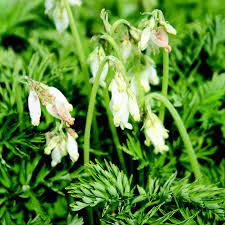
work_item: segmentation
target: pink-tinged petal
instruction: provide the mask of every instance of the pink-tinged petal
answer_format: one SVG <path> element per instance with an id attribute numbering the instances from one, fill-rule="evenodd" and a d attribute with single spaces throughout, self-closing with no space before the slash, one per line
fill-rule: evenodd
<path id="1" fill-rule="evenodd" d="M 151 38 L 152 42 L 158 46 L 158 47 L 162 47 L 165 48 L 166 51 L 169 52 L 171 51 L 171 48 L 168 43 L 168 35 L 164 29 L 160 27 L 161 28 L 159 28 L 155 31 L 152 32 Z"/>

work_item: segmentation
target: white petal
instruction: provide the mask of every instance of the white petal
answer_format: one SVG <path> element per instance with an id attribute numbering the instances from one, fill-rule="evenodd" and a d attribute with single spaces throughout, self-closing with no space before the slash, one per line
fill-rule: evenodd
<path id="1" fill-rule="evenodd" d="M 69 21 L 67 13 L 65 8 L 63 8 L 58 4 L 56 8 L 54 9 L 53 14 L 53 18 L 56 28 L 59 33 L 63 33 L 67 28 L 69 25 Z"/>
<path id="2" fill-rule="evenodd" d="M 44 150 L 44 153 L 48 155 L 50 154 L 52 150 L 58 146 L 59 146 L 59 141 L 60 143 L 59 136 L 55 136 L 53 137 L 47 142 L 46 143 L 47 145 Z"/>
<path id="3" fill-rule="evenodd" d="M 135 121 L 140 121 L 140 112 L 138 104 L 136 97 L 133 93 L 129 93 L 129 102 L 128 100 L 129 111 Z"/>
<path id="4" fill-rule="evenodd" d="M 158 47 L 162 47 L 165 48 L 166 51 L 169 52 L 171 51 L 171 47 L 168 44 L 168 35 L 165 30 L 161 27 L 159 28 L 155 31 L 152 32 L 151 37 L 152 42 L 158 46 Z"/>
<path id="5" fill-rule="evenodd" d="M 40 122 L 41 112 L 41 107 L 39 98 L 36 92 L 32 90 L 31 90 L 29 94 L 28 101 L 28 106 L 32 123 L 34 126 L 38 126 Z"/>
<path id="6" fill-rule="evenodd" d="M 70 158 L 73 162 L 76 162 L 78 159 L 79 158 L 78 147 L 76 140 L 68 133 L 67 134 L 67 150 L 69 154 Z"/>
<path id="7" fill-rule="evenodd" d="M 158 85 L 160 81 L 158 75 L 157 77 L 157 73 L 155 67 L 151 66 L 150 66 L 149 70 L 150 74 L 149 72 L 150 83 L 154 85 Z"/>
<path id="8" fill-rule="evenodd" d="M 145 69 L 142 73 L 141 71 L 140 77 L 140 81 L 143 88 L 146 93 L 150 91 L 149 78 L 149 72 L 147 68 L 146 71 Z"/>
<path id="9" fill-rule="evenodd" d="M 171 34 L 176 35 L 177 33 L 176 29 L 171 25 L 167 23 L 164 25 L 166 31 Z"/>
<path id="10" fill-rule="evenodd" d="M 52 152 L 51 156 L 52 158 L 51 166 L 54 167 L 59 163 L 61 162 L 62 157 L 61 152 L 59 147 L 56 147 Z"/>
<path id="11" fill-rule="evenodd" d="M 47 14 L 53 9 L 55 4 L 55 0 L 45 0 L 45 13 L 47 13 Z"/>
<path id="12" fill-rule="evenodd" d="M 142 31 L 141 36 L 141 38 L 138 44 L 138 47 L 140 51 L 141 51 L 145 50 L 148 46 L 148 43 L 150 39 L 152 30 L 148 27 L 147 27 Z"/>
<path id="13" fill-rule="evenodd" d="M 82 0 L 68 0 L 68 3 L 72 5 L 76 5 L 80 6 L 82 4 Z"/>
<path id="14" fill-rule="evenodd" d="M 49 87 L 49 94 L 53 96 L 54 97 L 56 101 L 61 103 L 65 106 L 68 111 L 72 111 L 73 110 L 73 106 L 68 102 L 66 98 L 57 88 L 53 87 Z"/>

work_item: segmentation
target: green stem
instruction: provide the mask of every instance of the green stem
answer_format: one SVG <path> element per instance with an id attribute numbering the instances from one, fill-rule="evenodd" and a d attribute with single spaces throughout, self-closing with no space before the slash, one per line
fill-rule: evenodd
<path id="1" fill-rule="evenodd" d="M 162 86 L 162 90 L 161 92 L 163 96 L 167 97 L 168 87 L 169 70 L 169 55 L 164 49 L 163 54 L 163 75 Z M 159 114 L 159 118 L 162 122 L 163 123 L 164 121 L 165 111 L 165 107 L 162 103 L 160 106 Z"/>
<path id="2" fill-rule="evenodd" d="M 88 109 L 86 121 L 84 136 L 84 163 L 87 164 L 89 163 L 90 147 L 90 139 L 91 127 L 93 116 L 94 109 L 97 92 L 99 85 L 100 77 L 102 73 L 104 67 L 107 62 L 110 58 L 109 57 L 105 57 L 98 69 L 95 79 L 91 92 Z"/>
<path id="3" fill-rule="evenodd" d="M 174 107 L 169 101 L 166 97 L 160 94 L 154 93 L 152 93 L 147 96 L 148 97 L 153 98 L 158 100 L 165 105 L 166 108 L 168 109 L 174 120 L 181 136 L 185 146 L 187 150 L 188 155 L 191 165 L 193 171 L 196 179 L 198 179 L 202 176 L 201 173 L 199 165 L 197 159 L 197 157 L 192 146 L 190 139 L 183 122 L 181 118 L 178 113 Z"/>
<path id="4" fill-rule="evenodd" d="M 110 101 L 109 94 L 106 88 L 104 90 L 104 96 L 105 106 L 109 123 L 110 128 L 112 135 L 113 141 L 116 148 L 118 157 L 122 168 L 125 173 L 127 173 L 124 159 L 122 149 L 120 147 L 120 143 L 118 135 L 116 129 L 114 125 L 112 114 L 112 113 L 109 107 Z"/>
<path id="5" fill-rule="evenodd" d="M 85 75 L 85 80 L 86 84 L 88 87 L 88 91 L 89 91 L 91 87 L 89 83 L 89 76 L 88 69 L 86 63 L 86 58 L 84 52 L 84 48 L 80 39 L 79 33 L 73 16 L 72 12 L 67 0 L 63 0 L 64 4 L 65 7 L 68 15 L 71 31 L 76 45 L 76 51 L 80 62 L 81 68 Z"/>
<path id="6" fill-rule="evenodd" d="M 116 53 L 117 56 L 121 62 L 123 62 L 123 58 L 119 47 L 115 41 L 109 34 L 106 33 L 101 36 L 100 37 L 100 38 L 105 40 L 109 42 L 114 49 Z"/>
<path id="7" fill-rule="evenodd" d="M 127 20 L 123 19 L 118 19 L 120 20 L 115 21 L 112 26 L 110 32 L 111 36 L 113 36 L 113 34 L 114 34 L 116 30 L 119 25 L 123 24 L 129 27 L 131 26 L 129 22 Z"/>

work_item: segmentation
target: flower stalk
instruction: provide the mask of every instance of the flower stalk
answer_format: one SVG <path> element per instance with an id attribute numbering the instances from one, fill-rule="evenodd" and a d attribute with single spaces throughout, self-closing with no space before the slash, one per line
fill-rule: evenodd
<path id="1" fill-rule="evenodd" d="M 99 66 L 95 79 L 91 92 L 90 97 L 88 109 L 87 114 L 85 129 L 84 136 L 84 162 L 85 164 L 89 163 L 90 153 L 90 139 L 91 127 L 93 116 L 95 101 L 98 89 L 100 82 L 100 78 L 105 65 L 110 58 L 109 57 L 105 57 Z"/>
<path id="2" fill-rule="evenodd" d="M 168 110 L 172 116 L 175 122 L 183 141 L 185 146 L 187 150 L 189 160 L 196 179 L 200 179 L 202 175 L 200 169 L 200 167 L 198 163 L 197 157 L 191 143 L 189 136 L 182 120 L 178 113 L 174 107 L 165 96 L 162 95 L 157 93 L 152 93 L 148 95 L 147 94 L 146 98 L 152 98 L 160 101 Z"/>
<path id="3" fill-rule="evenodd" d="M 167 97 L 168 87 L 169 71 L 169 53 L 164 50 L 163 53 L 163 75 L 162 86 L 162 90 L 161 92 L 164 97 Z M 159 118 L 162 122 L 162 123 L 164 122 L 165 112 L 165 108 L 164 104 L 161 104 L 160 107 L 159 114 Z"/>

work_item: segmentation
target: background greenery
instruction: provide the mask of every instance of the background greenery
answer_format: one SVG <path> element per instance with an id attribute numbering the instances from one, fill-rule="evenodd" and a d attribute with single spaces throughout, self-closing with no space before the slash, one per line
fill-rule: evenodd
<path id="1" fill-rule="evenodd" d="M 155 8 L 163 10 L 166 18 L 178 31 L 177 37 L 171 40 L 172 50 L 170 63 L 169 98 L 177 108 L 185 123 L 205 177 L 203 186 L 197 183 L 188 183 L 193 177 L 180 181 L 178 179 L 189 175 L 191 170 L 179 135 L 168 114 L 165 123 L 166 128 L 170 130 L 169 142 L 171 151 L 165 155 L 157 156 L 147 151 L 139 134 L 119 131 L 124 150 L 128 169 L 128 176 L 120 172 L 120 167 L 114 148 L 110 131 L 107 125 L 98 127 L 101 143 L 92 140 L 91 159 L 97 158 L 99 162 L 89 166 L 90 176 L 85 176 L 78 185 L 72 185 L 70 191 L 76 193 L 81 205 L 83 204 L 84 190 L 97 189 L 94 182 L 101 183 L 94 173 L 102 173 L 103 178 L 110 181 L 115 190 L 106 191 L 103 186 L 102 193 L 109 193 L 96 211 L 103 224 L 117 221 L 121 224 L 151 224 L 158 219 L 158 224 L 164 224 L 165 219 L 170 218 L 170 224 L 221 224 L 224 219 L 224 195 L 218 197 L 218 193 L 223 195 L 225 186 L 225 100 L 225 21 L 224 14 L 225 6 L 223 0 L 173 0 L 169 1 L 145 0 L 98 0 L 94 1 L 84 0 L 81 8 L 74 9 L 74 13 L 87 56 L 93 49 L 90 37 L 103 31 L 103 26 L 99 15 L 102 8 L 110 10 L 110 20 L 113 21 L 118 18 L 127 18 L 132 24 L 137 25 L 140 17 L 140 12 L 149 11 Z M 68 205 L 74 201 L 65 189 L 72 182 L 83 175 L 83 165 L 82 143 L 88 102 L 85 95 L 83 75 L 80 69 L 73 40 L 69 30 L 63 36 L 57 33 L 53 23 L 44 13 L 44 2 L 40 0 L 0 0 L 0 163 L 0 224 L 82 224 L 82 215 L 86 221 L 86 211 L 82 210 L 77 218 L 77 213 L 72 211 L 77 205 L 72 208 Z M 27 101 L 28 91 L 26 86 L 21 83 L 21 76 L 26 74 L 35 79 L 56 87 L 62 91 L 74 107 L 73 115 L 76 117 L 75 128 L 79 135 L 78 139 L 80 158 L 74 165 L 67 157 L 55 168 L 51 168 L 50 157 L 43 154 L 45 143 L 44 133 L 54 126 L 53 120 L 45 111 L 39 128 L 32 127 L 28 114 Z M 97 103 L 97 121 L 100 125 L 108 123 L 100 97 Z M 157 202 L 155 207 L 141 209 L 139 203 L 146 205 L 150 200 Z M 89 195 L 86 205 L 95 205 L 96 195 Z M 157 66 L 160 76 L 162 68 L 161 57 L 156 57 Z M 119 176 L 124 181 L 121 185 L 114 179 Z M 104 158 L 113 162 L 116 166 L 104 162 Z M 143 180 L 140 175 L 143 171 L 147 174 Z M 171 193 L 178 197 L 171 201 Z M 113 216 L 117 209 L 120 213 Z M 138 191 L 132 189 L 138 185 Z M 133 179 L 128 179 L 133 173 Z M 100 221 L 96 218 L 96 224 Z"/>

